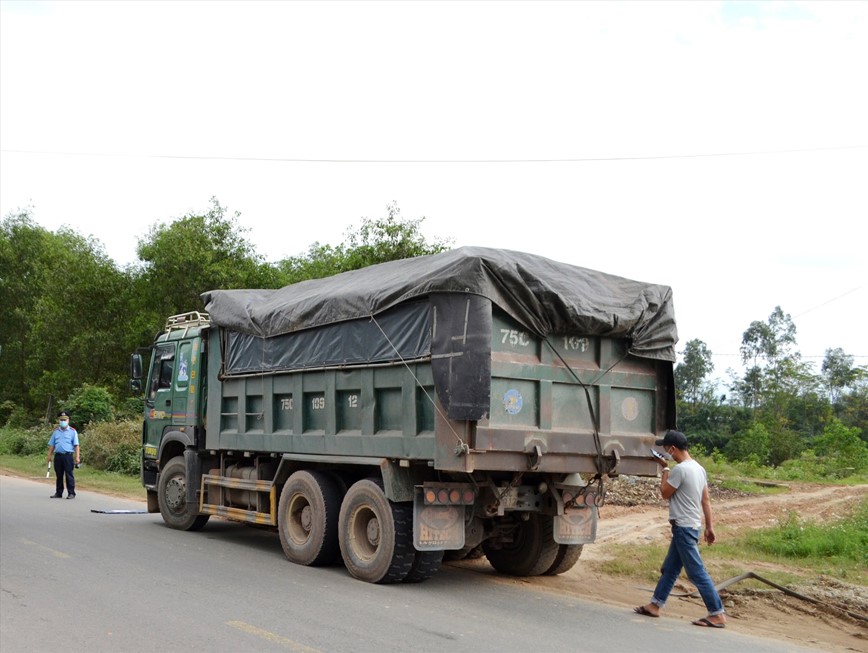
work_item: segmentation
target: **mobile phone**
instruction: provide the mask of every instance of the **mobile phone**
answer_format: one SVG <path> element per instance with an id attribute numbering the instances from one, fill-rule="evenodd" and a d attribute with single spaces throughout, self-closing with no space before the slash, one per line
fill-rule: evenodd
<path id="1" fill-rule="evenodd" d="M 657 451 L 652 448 L 650 450 L 653 456 L 659 460 L 665 461 L 670 459 L 670 455 L 662 453 Z"/>

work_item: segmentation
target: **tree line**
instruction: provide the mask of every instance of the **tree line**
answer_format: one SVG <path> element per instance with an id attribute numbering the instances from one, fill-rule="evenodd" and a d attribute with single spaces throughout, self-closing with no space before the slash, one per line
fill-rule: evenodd
<path id="1" fill-rule="evenodd" d="M 426 239 L 421 232 L 422 219 L 404 219 L 396 203 L 387 204 L 384 218 L 363 218 L 359 226 L 347 228 L 344 242 L 336 246 L 314 242 L 301 254 L 276 262 L 265 262 L 248 239 L 238 213 L 231 214 L 213 197 L 206 211 L 188 214 L 167 224 L 155 223 L 136 245 L 137 262 L 119 268 L 98 240 L 65 227 L 53 232 L 38 226 L 30 209 L 14 211 L 0 221 L 0 363 L 0 425 L 30 426 L 52 418 L 60 406 L 75 405 L 88 420 L 141 415 L 141 401 L 129 397 L 129 353 L 149 344 L 170 315 L 203 308 L 200 293 L 216 288 L 276 288 L 303 280 L 324 277 L 386 261 L 441 252 L 451 247 L 451 239 Z M 819 372 L 802 360 L 797 348 L 796 329 L 790 317 L 777 306 L 767 320 L 751 322 L 743 333 L 741 352 L 744 375 L 731 374 L 726 386 L 712 380 L 712 353 L 700 339 L 686 343 L 675 369 L 679 427 L 708 452 L 716 450 L 735 460 L 751 460 L 775 466 L 821 447 L 831 430 L 856 447 L 856 460 L 868 442 L 868 369 L 854 365 L 854 358 L 840 349 L 828 349 Z"/>

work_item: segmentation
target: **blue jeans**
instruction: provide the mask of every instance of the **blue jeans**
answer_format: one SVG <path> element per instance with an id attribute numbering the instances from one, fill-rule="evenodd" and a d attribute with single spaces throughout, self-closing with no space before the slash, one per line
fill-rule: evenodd
<path id="1" fill-rule="evenodd" d="M 700 532 L 698 528 L 681 527 L 673 524 L 671 543 L 666 557 L 661 568 L 661 575 L 654 592 L 651 602 L 662 608 L 668 597 L 683 568 L 691 582 L 695 585 L 703 600 L 710 616 L 722 614 L 724 610 L 720 597 L 708 573 L 700 556 L 698 546 Z"/>

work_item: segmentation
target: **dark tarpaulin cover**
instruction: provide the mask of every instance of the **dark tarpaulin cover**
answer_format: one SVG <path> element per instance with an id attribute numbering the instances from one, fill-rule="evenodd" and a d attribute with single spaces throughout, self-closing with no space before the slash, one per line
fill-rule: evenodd
<path id="1" fill-rule="evenodd" d="M 211 290 L 201 295 L 213 323 L 254 337 L 269 338 L 307 329 L 376 315 L 407 300 L 435 293 L 463 293 L 484 296 L 538 336 L 565 334 L 627 338 L 631 355 L 674 362 L 677 337 L 671 287 L 640 282 L 560 262 L 529 253 L 478 247 L 463 247 L 437 254 L 384 263 L 326 278 L 305 281 L 274 290 Z"/>
<path id="2" fill-rule="evenodd" d="M 229 375 L 300 369 L 312 367 L 357 365 L 375 362 L 405 361 L 425 357 L 431 353 L 431 313 L 428 309 L 428 303 L 416 301 L 403 304 L 378 315 L 376 324 L 370 319 L 354 320 L 269 338 L 263 338 L 226 329 L 225 370 Z"/>

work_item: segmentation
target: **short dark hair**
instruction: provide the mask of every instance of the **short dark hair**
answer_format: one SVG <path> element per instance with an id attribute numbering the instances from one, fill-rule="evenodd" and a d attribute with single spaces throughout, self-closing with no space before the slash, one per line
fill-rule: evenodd
<path id="1" fill-rule="evenodd" d="M 682 432 L 675 430 L 668 430 L 662 439 L 657 439 L 654 443 L 658 446 L 673 446 L 681 450 L 686 450 L 689 448 L 687 438 Z"/>

